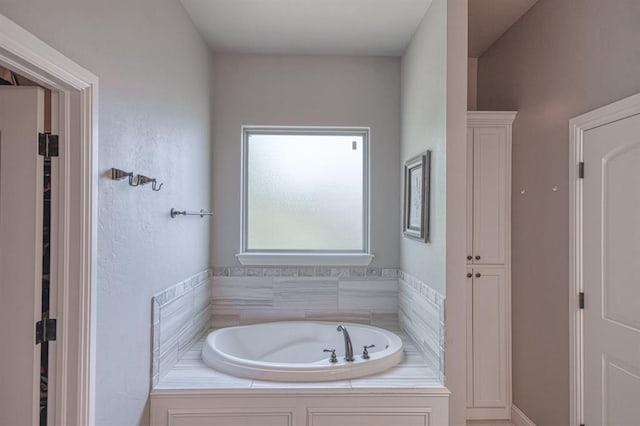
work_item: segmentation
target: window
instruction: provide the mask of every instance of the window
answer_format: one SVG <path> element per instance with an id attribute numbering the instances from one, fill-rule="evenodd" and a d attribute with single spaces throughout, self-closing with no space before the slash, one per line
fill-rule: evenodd
<path id="1" fill-rule="evenodd" d="M 363 264 L 362 254 L 367 265 L 373 257 L 368 255 L 368 129 L 293 128 L 266 128 L 244 127 L 243 132 L 243 163 L 242 252 L 238 257 L 243 264 Z"/>

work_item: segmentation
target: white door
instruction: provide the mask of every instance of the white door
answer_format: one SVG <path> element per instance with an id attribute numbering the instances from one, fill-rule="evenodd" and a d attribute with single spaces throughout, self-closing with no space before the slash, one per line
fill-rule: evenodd
<path id="1" fill-rule="evenodd" d="M 507 178 L 508 163 L 507 152 L 507 133 L 505 127 L 479 127 L 473 129 L 473 216 L 472 255 L 474 264 L 491 265 L 501 265 L 506 263 L 506 246 Z"/>
<path id="2" fill-rule="evenodd" d="M 583 185 L 583 287 L 585 294 L 584 329 L 584 420 L 585 426 L 636 426 L 640 424 L 640 116 L 636 115 L 585 132 L 583 151 L 585 170 Z"/>
<path id="3" fill-rule="evenodd" d="M 38 155 L 37 136 L 44 129 L 44 90 L 34 87 L 0 87 L 0 425 L 38 425 L 40 350 L 40 345 L 35 345 L 35 322 L 40 318 L 42 267 L 43 161 Z"/>

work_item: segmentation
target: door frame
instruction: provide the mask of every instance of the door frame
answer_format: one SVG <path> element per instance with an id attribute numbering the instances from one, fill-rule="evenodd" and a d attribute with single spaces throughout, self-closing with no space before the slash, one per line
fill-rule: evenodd
<path id="1" fill-rule="evenodd" d="M 52 117 L 52 128 L 58 129 L 60 146 L 58 187 L 59 197 L 56 226 L 58 230 L 56 245 L 57 261 L 52 267 L 55 273 L 58 329 L 56 344 L 55 379 L 53 386 L 53 420 L 56 425 L 94 425 L 95 375 L 95 358 L 97 235 L 98 77 L 75 63 L 0 13 L 0 65 L 20 74 L 58 94 L 58 117 Z"/>
<path id="2" fill-rule="evenodd" d="M 579 293 L 583 291 L 583 277 L 582 273 L 583 261 L 583 181 L 579 177 L 579 163 L 583 161 L 583 147 L 584 135 L 586 131 L 636 115 L 640 114 L 640 93 L 570 119 L 569 191 L 570 197 L 570 225 L 569 240 L 570 255 L 569 292 L 570 368 L 570 426 L 578 426 L 583 423 L 583 407 L 584 401 L 583 388 L 584 384 L 583 365 L 583 312 L 579 307 Z"/>

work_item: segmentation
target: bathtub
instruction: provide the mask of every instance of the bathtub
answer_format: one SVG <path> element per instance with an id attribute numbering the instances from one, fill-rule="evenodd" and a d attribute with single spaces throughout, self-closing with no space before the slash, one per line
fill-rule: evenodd
<path id="1" fill-rule="evenodd" d="M 240 377 L 272 381 L 307 382 L 341 380 L 365 376 L 384 371 L 399 363 L 403 356 L 403 347 L 401 339 L 392 332 L 372 326 L 348 323 L 287 321 L 224 328 L 211 332 L 207 337 L 202 350 L 202 358 L 205 364 L 219 371 Z M 355 360 L 351 362 L 345 361 L 345 344 L 343 334 L 336 329 L 341 324 L 346 327 L 351 338 Z M 330 353 L 324 352 L 325 349 L 335 349 L 338 361 L 334 363 L 330 362 Z M 363 346 L 376 345 L 368 350 L 370 359 L 363 359 Z"/>

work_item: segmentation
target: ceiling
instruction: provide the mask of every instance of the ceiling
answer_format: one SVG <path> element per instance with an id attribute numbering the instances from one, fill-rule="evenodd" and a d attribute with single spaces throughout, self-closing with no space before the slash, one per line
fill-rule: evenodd
<path id="1" fill-rule="evenodd" d="M 180 0 L 201 34 L 214 51 L 225 52 L 287 54 L 398 55 L 403 53 L 432 0 Z M 479 57 L 538 0 L 469 0 L 469 57 Z"/>
<path id="2" fill-rule="evenodd" d="M 403 53 L 432 0 L 180 0 L 197 27 L 213 51 L 228 51 L 248 53 L 304 54 L 384 55 L 399 56 Z M 510 0 L 518 3 L 523 0 Z"/>
<path id="3" fill-rule="evenodd" d="M 509 28 L 538 1 L 536 0 L 468 0 L 469 6 L 469 57 L 479 57 Z"/>

